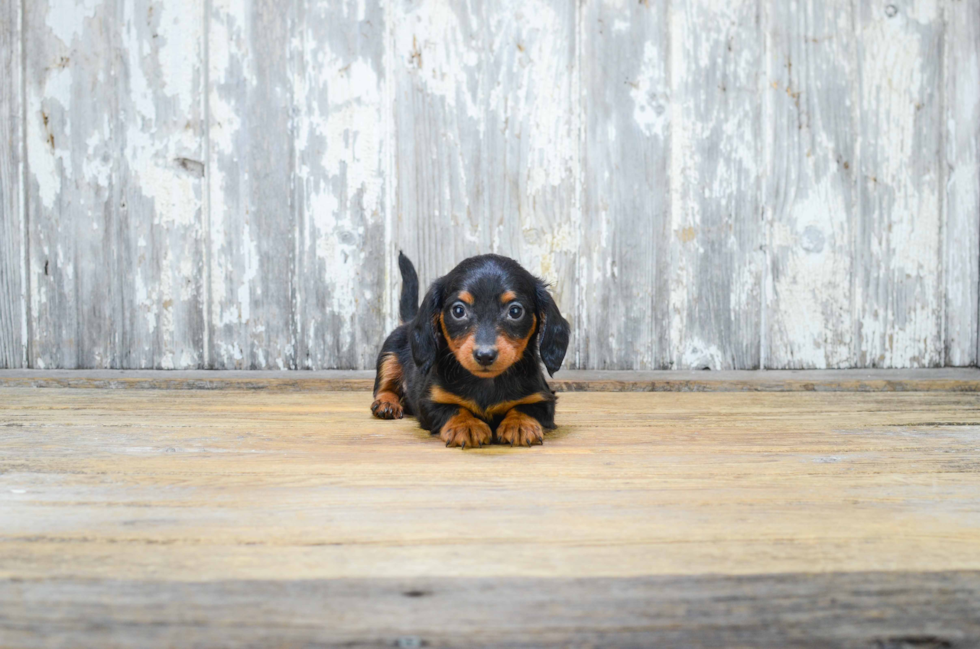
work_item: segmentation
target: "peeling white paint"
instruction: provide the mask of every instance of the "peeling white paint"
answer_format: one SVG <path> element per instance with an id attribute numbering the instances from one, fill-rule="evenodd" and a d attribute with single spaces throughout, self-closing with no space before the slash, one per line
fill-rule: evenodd
<path id="1" fill-rule="evenodd" d="M 649 41 L 644 44 L 643 60 L 637 80 L 630 82 L 631 89 L 630 95 L 634 103 L 633 118 L 644 134 L 648 136 L 663 136 L 667 128 L 670 116 L 665 105 L 664 98 L 657 96 L 668 86 L 664 73 L 666 67 L 660 56 L 660 44 Z"/>
<path id="2" fill-rule="evenodd" d="M 83 34 L 86 20 L 92 19 L 102 4 L 102 0 L 67 0 L 49 8 L 47 13 L 46 22 L 52 33 L 66 46 L 71 46 L 75 37 Z"/>
<path id="3" fill-rule="evenodd" d="M 123 4 L 119 16 L 97 0 L 76 0 L 29 14 L 30 43 L 41 43 L 29 71 L 25 129 L 32 228 L 32 247 L 29 307 L 38 367 L 74 362 L 115 364 L 111 325 L 70 344 L 58 339 L 89 317 L 81 306 L 98 275 L 88 258 L 117 233 L 115 218 L 125 214 L 129 249 L 139 260 L 120 285 L 136 314 L 101 311 L 89 323 L 132 317 L 136 362 L 143 366 L 195 367 L 201 357 L 187 331 L 209 308 L 214 357 L 229 366 L 286 367 L 300 350 L 320 349 L 323 357 L 366 365 L 380 335 L 363 324 L 394 319 L 399 278 L 388 288 L 373 283 L 369 243 L 379 236 L 391 250 L 409 246 L 418 266 L 430 273 L 472 251 L 510 254 L 553 283 L 565 314 L 581 319 L 580 338 L 604 336 L 618 363 L 650 366 L 660 336 L 675 367 L 750 367 L 756 343 L 777 366 L 928 365 L 950 360 L 976 361 L 979 86 L 955 81 L 976 78 L 975 0 L 949 4 L 929 0 L 887 9 L 844 2 L 836 9 L 811 0 L 777 11 L 750 1 L 674 3 L 627 12 L 626 0 L 596 0 L 611 18 L 599 26 L 584 22 L 594 7 L 550 1 L 384 3 L 383 11 L 365 0 L 349 0 L 287 16 L 288 82 L 263 96 L 256 71 L 273 54 L 257 48 L 263 18 L 249 0 L 212 0 L 205 34 L 204 5 L 190 0 Z M 264 125 L 253 123 L 254 96 L 262 96 L 270 117 L 288 111 L 295 177 L 280 214 L 256 213 L 251 200 L 268 188 L 250 156 L 263 145 Z M 621 151 L 668 159 L 653 171 L 668 189 L 660 209 L 623 211 L 652 187 L 611 164 L 593 176 L 582 144 L 598 132 L 594 149 L 611 160 Z M 282 265 L 296 263 L 293 314 L 262 292 L 269 272 L 264 223 L 295 218 L 295 250 L 282 250 Z M 582 49 L 596 39 L 646 39 L 604 77 L 580 89 Z M 624 240 L 622 225 L 632 218 L 649 221 L 652 237 L 664 233 L 670 259 L 642 267 L 650 276 L 635 280 L 634 240 Z M 784 30 L 773 14 L 803 30 L 791 61 L 760 54 Z M 610 329 L 586 284 L 615 293 L 617 315 L 638 321 Z M 617 187 L 619 202 L 609 205 L 604 194 L 583 208 L 579 201 L 597 182 Z M 589 122 L 588 103 L 609 101 L 615 112 L 606 121 Z M 384 57 L 359 40 L 373 29 L 388 40 Z M 660 298 L 670 322 L 640 322 Z M 203 241 L 210 238 L 210 286 L 203 287 Z M 836 95 L 845 108 L 832 114 L 814 101 Z M 764 176 L 790 166 L 771 193 Z M 208 58 L 207 116 L 202 95 L 205 51 Z M 798 118 L 797 136 L 772 135 Z M 945 143 L 945 168 L 928 160 Z M 764 275 L 776 304 L 762 304 Z M 936 64 L 940 44 L 956 58 Z M 210 156 L 204 156 L 204 119 L 210 132 Z M 282 331 L 291 316 L 299 322 L 293 335 Z M 819 63 L 825 46 L 838 65 Z M 96 33 L 115 34 L 112 51 Z"/>
<path id="4" fill-rule="evenodd" d="M 938 364 L 942 359 L 940 272 L 941 265 L 940 208 L 937 165 L 928 164 L 918 145 L 921 124 L 934 113 L 935 75 L 925 75 L 926 51 L 933 51 L 936 30 L 923 30 L 912 22 L 919 14 L 927 20 L 936 13 L 930 2 L 923 2 L 912 17 L 901 12 L 892 19 L 878 15 L 866 15 L 859 34 L 861 61 L 860 104 L 863 108 L 858 154 L 863 178 L 859 181 L 861 208 L 876 226 L 870 239 L 869 280 L 855 285 L 855 300 L 864 306 L 859 340 L 864 363 L 885 367 L 904 366 L 928 366 Z"/>
<path id="5" fill-rule="evenodd" d="M 393 31 L 397 64 L 410 72 L 427 94 L 442 98 L 448 108 L 455 109 L 460 104 L 466 116 L 483 129 L 481 100 L 472 82 L 481 65 L 477 34 L 480 28 L 480 13 L 468 0 L 462 4 L 455 4 L 450 0 L 434 0 L 405 8 L 406 14 L 395 21 Z M 470 22 L 468 31 L 464 31 L 458 16 L 465 16 Z"/>

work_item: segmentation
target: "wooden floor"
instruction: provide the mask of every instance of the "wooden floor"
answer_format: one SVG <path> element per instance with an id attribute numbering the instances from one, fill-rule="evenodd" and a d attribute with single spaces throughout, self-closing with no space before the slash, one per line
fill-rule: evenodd
<path id="1" fill-rule="evenodd" d="M 126 647 L 232 645 L 273 646 L 763 646 L 980 647 L 980 394 L 969 392 L 852 393 L 848 392 L 563 393 L 558 406 L 559 427 L 540 448 L 446 449 L 407 419 L 388 423 L 370 418 L 370 393 L 22 388 L 0 388 L 0 646 Z"/>

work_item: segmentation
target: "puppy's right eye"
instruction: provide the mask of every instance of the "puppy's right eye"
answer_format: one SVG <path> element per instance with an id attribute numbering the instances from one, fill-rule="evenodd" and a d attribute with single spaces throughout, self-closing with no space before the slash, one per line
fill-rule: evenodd
<path id="1" fill-rule="evenodd" d="M 463 319 L 466 315 L 466 308 L 462 303 L 458 302 L 453 305 L 451 309 L 451 313 L 455 319 Z"/>

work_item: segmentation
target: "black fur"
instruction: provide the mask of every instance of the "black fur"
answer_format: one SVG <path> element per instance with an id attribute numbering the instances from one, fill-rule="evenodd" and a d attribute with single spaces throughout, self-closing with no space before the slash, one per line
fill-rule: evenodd
<path id="1" fill-rule="evenodd" d="M 418 311 L 419 282 L 417 274 L 411 261 L 405 256 L 403 252 L 399 251 L 399 257 L 398 262 L 403 282 L 399 306 L 400 323 L 405 323 L 413 319 Z"/>
<path id="2" fill-rule="evenodd" d="M 431 397 L 434 386 L 474 403 L 485 412 L 496 405 L 540 394 L 541 402 L 517 405 L 513 408 L 536 419 L 544 429 L 554 428 L 555 397 L 545 380 L 541 364 L 553 375 L 561 366 L 568 345 L 570 329 L 544 284 L 511 259 L 493 254 L 469 258 L 432 284 L 417 308 L 418 282 L 415 270 L 409 259 L 400 253 L 399 264 L 403 279 L 400 310 L 403 323 L 386 338 L 379 355 L 375 394 L 382 390 L 390 390 L 399 394 L 404 412 L 416 415 L 421 427 L 435 434 L 461 409 L 459 405 L 434 402 Z M 476 345 L 488 345 L 495 341 L 518 341 L 527 341 L 523 351 L 507 369 L 493 378 L 480 377 L 462 365 L 450 347 L 444 329 L 456 343 L 469 339 Z M 393 355 L 401 367 L 401 378 L 396 389 L 380 385 L 382 364 Z M 506 413 L 498 411 L 489 417 L 473 412 L 495 432 Z M 456 318 L 454 311 L 464 290 L 471 295 L 473 304 L 462 303 L 463 319 Z M 501 296 L 510 290 L 516 297 L 510 303 L 501 302 Z M 523 316 L 514 319 L 515 311 L 523 311 Z"/>

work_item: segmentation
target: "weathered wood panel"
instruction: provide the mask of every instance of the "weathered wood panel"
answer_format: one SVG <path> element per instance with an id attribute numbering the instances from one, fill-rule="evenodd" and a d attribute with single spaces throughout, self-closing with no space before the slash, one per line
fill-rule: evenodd
<path id="1" fill-rule="evenodd" d="M 576 35 L 575 4 L 554 0 L 531 2 L 482 3 L 396 2 L 393 20 L 394 42 L 393 85 L 395 93 L 395 157 L 398 185 L 390 255 L 400 247 L 415 261 L 423 283 L 430 282 L 469 255 L 496 252 L 516 258 L 532 272 L 553 283 L 555 296 L 566 317 L 575 320 L 576 261 L 579 248 L 577 184 L 578 163 Z M 398 278 L 393 278 L 392 309 L 397 296 Z"/>
<path id="2" fill-rule="evenodd" d="M 21 28 L 22 24 L 22 6 L 20 0 L 0 0 L 0 368 L 25 367 L 27 338 L 25 311 L 26 278 L 24 274 L 25 212 L 23 201 L 23 96 L 22 73 L 23 69 Z"/>
<path id="3" fill-rule="evenodd" d="M 369 414 L 370 393 L 177 392 L 4 389 L 0 391 L 0 495 L 0 644 L 85 646 L 260 645 L 293 646 L 698 646 L 732 646 L 973 647 L 980 632 L 980 515 L 975 498 L 980 481 L 980 394 L 564 394 L 559 404 L 559 424 L 542 447 L 449 450 L 409 420 L 380 421 Z"/>
<path id="4" fill-rule="evenodd" d="M 824 368 L 847 367 L 853 364 L 853 305 L 851 280 L 854 270 L 853 235 L 858 219 L 855 210 L 855 142 L 858 137 L 854 123 L 852 90 L 857 80 L 853 6 L 848 0 L 791 3 L 777 0 L 766 4 L 767 74 L 763 97 L 766 109 L 766 203 L 769 259 L 764 340 L 766 366 L 776 368 Z"/>
<path id="5" fill-rule="evenodd" d="M 945 26 L 943 58 L 945 116 L 945 165 L 943 172 L 945 191 L 943 204 L 946 252 L 944 260 L 945 288 L 945 364 L 956 366 L 974 365 L 980 358 L 977 321 L 980 295 L 980 169 L 980 3 L 976 0 L 948 0 L 945 4 Z"/>
<path id="6" fill-rule="evenodd" d="M 481 168 L 481 135 L 495 137 L 485 131 L 485 109 L 482 102 L 484 86 L 481 62 L 492 55 L 487 49 L 481 0 L 453 3 L 430 1 L 395 0 L 392 4 L 392 87 L 394 95 L 394 151 L 397 180 L 397 198 L 394 207 L 391 256 L 400 248 L 414 261 L 423 285 L 432 281 L 466 257 L 491 250 L 490 224 L 485 211 L 485 172 Z M 396 265 L 390 275 L 394 286 L 388 307 L 397 313 L 399 279 Z"/>
<path id="7" fill-rule="evenodd" d="M 295 152 L 294 131 L 294 69 L 292 40 L 298 2 L 271 0 L 230 0 L 211 3 L 207 38 L 209 77 L 209 148 L 208 170 L 210 258 L 209 267 L 209 333 L 208 366 L 217 369 L 296 368 L 297 236 L 297 208 L 294 193 Z"/>
<path id="8" fill-rule="evenodd" d="M 391 109 L 386 96 L 386 18 L 384 2 L 346 0 L 342 2 L 302 2 L 291 42 L 299 44 L 295 53 L 295 146 L 297 159 L 295 199 L 300 218 L 297 263 L 297 366 L 310 369 L 372 367 L 389 324 L 385 307 L 386 271 L 393 260 L 393 252 L 386 247 L 387 191 L 392 178 L 387 178 Z"/>
<path id="9" fill-rule="evenodd" d="M 430 646 L 473 644 L 689 645 L 707 637 L 716 645 L 768 645 L 972 646 L 976 639 L 980 520 L 976 505 L 980 395 L 950 394 L 567 394 L 559 405 L 563 426 L 540 448 L 450 451 L 407 421 L 371 420 L 368 393 L 289 394 L 5 389 L 0 400 L 0 481 L 5 517 L 0 533 L 0 645 L 130 646 L 225 643 L 303 645 L 408 644 Z"/>
<path id="10" fill-rule="evenodd" d="M 551 283 L 551 291 L 561 311 L 576 330 L 578 320 L 576 312 L 578 262 L 581 237 L 580 197 L 577 193 L 580 169 L 578 25 L 576 3 L 562 0 L 511 0 L 483 3 L 485 40 L 482 101 L 485 118 L 482 134 L 470 134 L 481 145 L 483 212 L 490 231 L 490 251 L 518 259 L 529 271 Z M 576 365 L 573 344 L 566 368 Z"/>
<path id="11" fill-rule="evenodd" d="M 760 89 L 765 44 L 757 0 L 734 0 L 723 3 L 700 0 L 670 5 L 670 201 L 671 211 L 670 340 L 675 368 L 755 368 L 760 366 L 764 229 L 762 210 L 762 135 Z"/>
<path id="12" fill-rule="evenodd" d="M 665 3 L 628 3 L 606 0 L 584 3 L 581 51 L 583 132 L 583 200 L 580 293 L 578 308 L 580 332 L 595 331 L 594 335 L 577 335 L 581 367 L 647 369 L 669 367 L 673 358 L 670 342 L 670 253 L 675 244 L 670 229 L 670 187 L 668 174 L 670 134 L 670 89 L 668 83 L 668 17 Z"/>
<path id="13" fill-rule="evenodd" d="M 905 0 L 891 4 L 739 1 L 698 3 L 406 0 L 328 3 L 260 0 L 76 0 L 64 3 L 6 1 L 3 11 L 26 14 L 4 29 L 4 139 L 25 133 L 27 157 L 8 145 L 1 164 L 0 363 L 3 367 L 366 368 L 395 318 L 400 287 L 395 254 L 404 248 L 428 283 L 467 256 L 490 251 L 512 256 L 549 281 L 575 333 L 566 368 L 911 367 L 976 363 L 980 298 L 980 44 L 977 0 Z M 20 52 L 26 53 L 24 109 L 18 107 Z"/>
<path id="14" fill-rule="evenodd" d="M 115 53 L 120 31 L 116 18 L 116 3 L 112 0 L 96 0 L 92 2 L 67 2 L 57 6 L 47 3 L 25 3 L 27 186 L 27 207 L 30 219 L 29 302 L 32 324 L 31 367 L 118 367 L 122 314 L 121 283 L 125 281 L 115 254 L 119 249 L 119 203 L 117 131 L 120 125 L 115 97 L 121 64 Z"/>
<path id="15" fill-rule="evenodd" d="M 858 222 L 854 242 L 854 355 L 856 365 L 871 367 L 917 367 L 943 364 L 943 331 L 942 176 L 942 20 L 941 7 L 936 0 L 904 0 L 889 4 L 855 3 L 858 80 L 853 90 L 856 130 L 859 135 L 856 154 Z"/>
<path id="16" fill-rule="evenodd" d="M 975 505 L 980 463 L 980 393 L 565 393 L 559 405 L 557 430 L 547 435 L 543 446 L 525 450 L 497 445 L 475 450 L 447 449 L 409 418 L 389 422 L 371 418 L 369 392 L 265 393 L 252 391 L 44 390 L 5 388 L 0 399 L 0 483 L 5 505 L 0 540 L 1 577 L 181 580 L 547 576 L 556 578 L 895 570 L 980 570 L 980 512 Z"/>
<path id="17" fill-rule="evenodd" d="M 384 306 L 387 130 L 385 120 L 385 17 L 383 3 L 286 3 L 244 0 L 213 5 L 210 20 L 210 127 L 211 337 L 209 366 L 219 368 L 369 367 L 386 330 Z"/>
<path id="18" fill-rule="evenodd" d="M 114 108 L 118 115 L 118 133 L 114 144 L 113 180 L 119 187 L 117 246 L 106 251 L 120 274 L 119 298 L 123 320 L 113 325 L 121 330 L 114 367 L 194 368 L 203 366 L 205 275 L 204 183 L 205 167 L 205 123 L 204 10 L 199 0 L 128 0 L 120 3 L 113 29 L 119 32 Z"/>
<path id="19" fill-rule="evenodd" d="M 882 571 L 843 573 L 802 572 L 759 576 L 653 576 L 618 578 L 484 577 L 346 579 L 171 581 L 159 578 L 146 580 L 86 579 L 0 580 L 0 643 L 11 646 L 132 647 L 214 646 L 281 647 L 559 647 L 697 647 L 812 648 L 839 647 L 897 649 L 973 647 L 980 643 L 976 603 L 980 596 L 980 571 L 915 572 Z"/>
<path id="20" fill-rule="evenodd" d="M 117 2 L 108 0 L 55 6 L 38 3 L 27 4 L 27 138 L 29 181 L 32 365 L 39 367 L 199 367 L 203 333 L 202 231 L 203 85 L 202 15 L 195 2 Z"/>
<path id="21" fill-rule="evenodd" d="M 694 370 L 623 371 L 619 370 L 564 370 L 548 383 L 557 392 L 965 392 L 980 393 L 980 368 L 926 368 L 909 370 L 881 369 L 821 370 L 736 370 L 709 372 Z M 374 370 L 325 370 L 302 372 L 271 370 L 229 370 L 218 372 L 206 370 L 50 370 L 17 369 L 0 371 L 0 387 L 132 389 L 168 390 L 255 390 L 285 392 L 370 391 L 374 382 Z"/>

